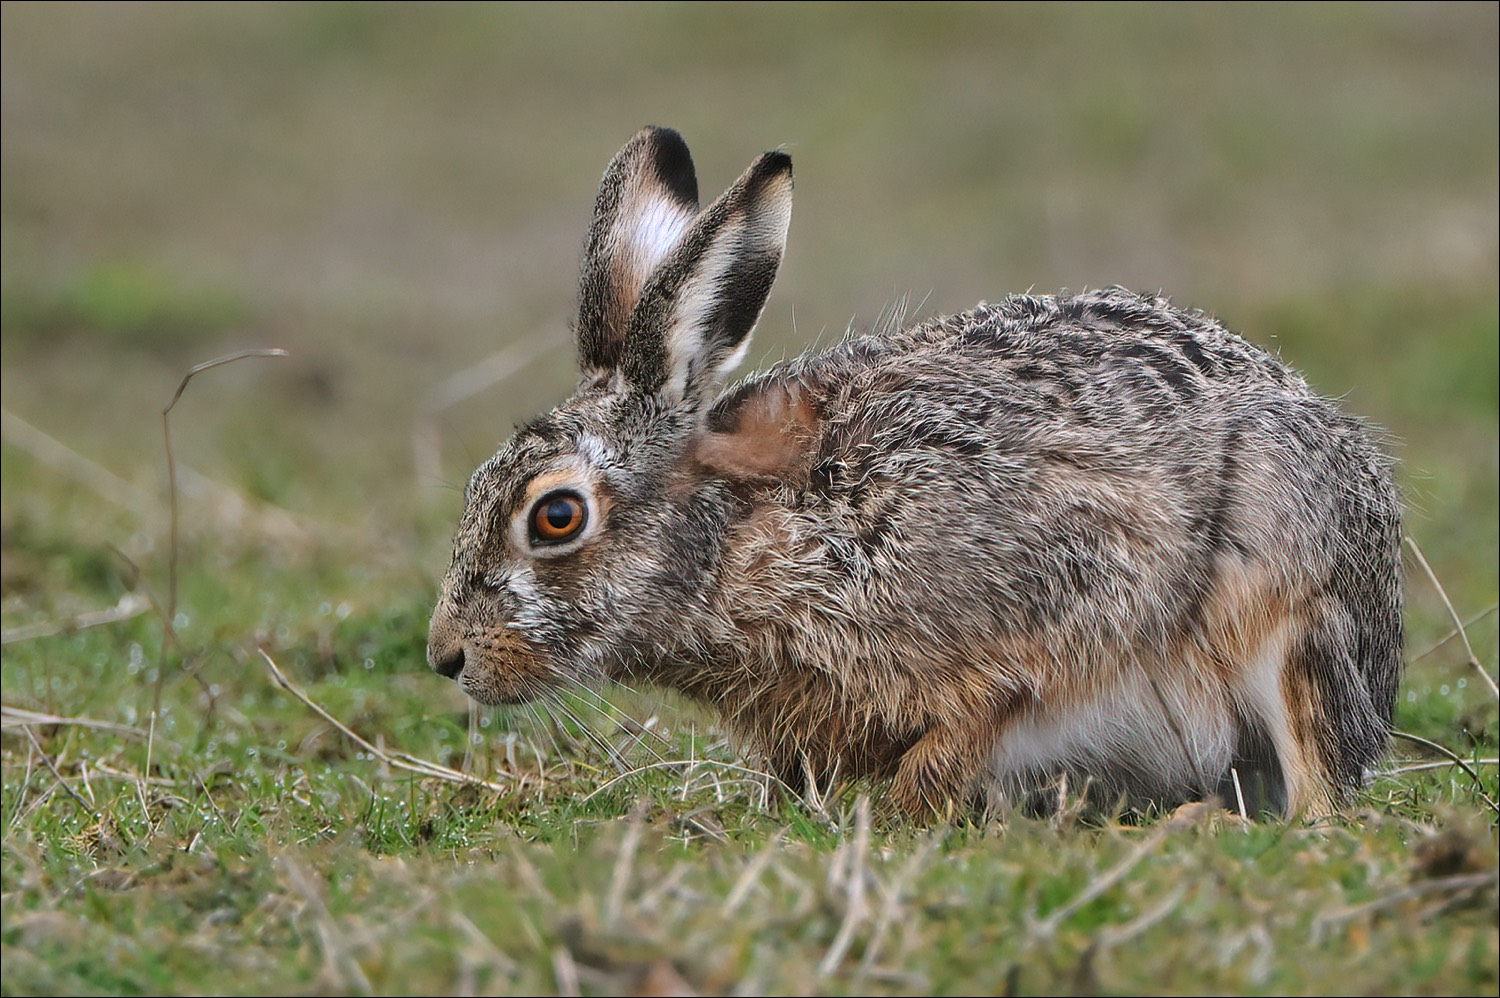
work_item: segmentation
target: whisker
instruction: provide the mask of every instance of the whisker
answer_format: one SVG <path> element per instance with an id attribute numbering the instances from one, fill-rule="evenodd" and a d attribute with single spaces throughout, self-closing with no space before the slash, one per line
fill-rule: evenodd
<path id="1" fill-rule="evenodd" d="M 645 739 L 642 733 L 651 733 L 661 744 L 667 744 L 667 739 L 658 732 L 652 732 L 638 725 L 639 733 L 626 724 L 632 720 L 606 699 L 594 693 L 603 702 L 602 706 L 578 695 L 578 690 L 559 691 L 561 695 L 578 697 L 575 701 L 578 705 L 594 711 L 611 723 L 615 729 L 633 742 L 635 746 L 657 761 L 663 761 L 663 757 Z M 595 693 L 582 686 L 584 692 Z"/>
<path id="2" fill-rule="evenodd" d="M 669 739 L 660 732 L 634 721 L 630 714 L 604 695 L 603 691 L 583 682 L 575 680 L 573 686 L 567 692 L 573 695 L 590 698 L 598 704 L 590 702 L 590 706 L 616 721 L 627 733 L 638 739 L 642 735 L 648 734 L 663 745 L 669 744 Z M 625 721 L 634 722 L 638 731 L 633 731 L 625 727 Z"/>
<path id="3" fill-rule="evenodd" d="M 576 714 L 571 709 L 555 690 L 548 696 L 548 702 L 567 716 L 575 725 L 585 738 L 606 755 L 612 765 L 622 774 L 628 767 L 618 751 L 609 741 L 596 732 Z"/>
<path id="4" fill-rule="evenodd" d="M 481 740 L 479 720 L 480 706 L 477 701 L 470 699 L 468 703 L 468 724 L 465 738 L 464 755 L 460 767 L 461 772 L 473 774 L 474 754 L 475 747 Z"/>
<path id="5" fill-rule="evenodd" d="M 524 705 L 533 722 L 533 733 L 539 730 L 545 734 L 547 741 L 551 744 L 554 758 L 561 761 L 566 759 L 566 755 L 557 739 L 554 728 L 555 722 L 549 717 L 545 718 L 538 708 L 538 704 L 532 700 L 527 700 Z M 546 764 L 546 755 L 539 751 L 538 756 L 539 765 L 545 770 Z"/>

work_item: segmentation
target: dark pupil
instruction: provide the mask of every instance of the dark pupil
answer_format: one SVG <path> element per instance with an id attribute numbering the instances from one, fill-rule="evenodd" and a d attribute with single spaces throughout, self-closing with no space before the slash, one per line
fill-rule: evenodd
<path id="1" fill-rule="evenodd" d="M 565 499 L 557 499 L 550 502 L 545 509 L 544 515 L 549 526 L 554 529 L 560 531 L 570 527 L 575 517 L 575 510 L 573 501 Z"/>

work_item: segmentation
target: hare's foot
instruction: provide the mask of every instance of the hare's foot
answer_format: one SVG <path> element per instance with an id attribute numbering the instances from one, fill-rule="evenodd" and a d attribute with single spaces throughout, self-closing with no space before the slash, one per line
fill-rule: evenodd
<path id="1" fill-rule="evenodd" d="M 894 776 L 890 793 L 893 803 L 911 819 L 921 822 L 961 816 L 973 803 L 979 778 L 987 765 L 998 731 L 998 714 L 986 711 L 977 716 L 931 726 L 902 756 Z"/>

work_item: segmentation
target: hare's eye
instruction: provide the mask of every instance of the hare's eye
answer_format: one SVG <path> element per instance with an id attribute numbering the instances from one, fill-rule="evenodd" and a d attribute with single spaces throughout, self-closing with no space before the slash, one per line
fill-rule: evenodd
<path id="1" fill-rule="evenodd" d="M 543 496 L 533 508 L 530 523 L 533 543 L 546 545 L 565 542 L 578 535 L 587 523 L 587 507 L 582 497 L 572 491 L 556 491 Z"/>

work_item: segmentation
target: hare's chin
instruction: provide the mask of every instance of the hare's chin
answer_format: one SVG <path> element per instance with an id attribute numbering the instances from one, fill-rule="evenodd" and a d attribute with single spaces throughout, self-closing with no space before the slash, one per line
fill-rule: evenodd
<path id="1" fill-rule="evenodd" d="M 528 702 L 531 698 L 523 694 L 505 695 L 498 695 L 490 690 L 475 691 L 461 685 L 466 695 L 476 703 L 486 706 L 517 706 Z"/>
<path id="2" fill-rule="evenodd" d="M 525 682 L 508 681 L 495 674 L 495 667 L 483 663 L 467 666 L 458 679 L 459 688 L 471 699 L 481 704 L 490 706 L 517 705 L 536 699 L 538 694 L 549 685 L 537 681 Z"/>

